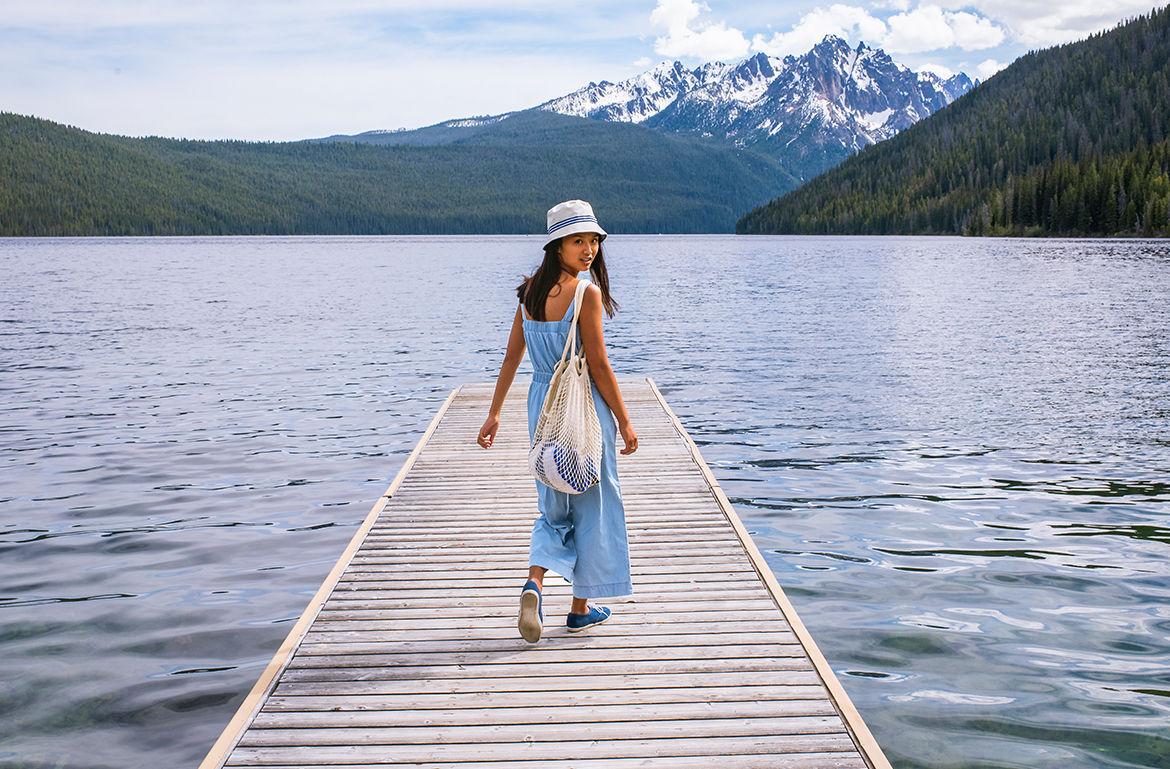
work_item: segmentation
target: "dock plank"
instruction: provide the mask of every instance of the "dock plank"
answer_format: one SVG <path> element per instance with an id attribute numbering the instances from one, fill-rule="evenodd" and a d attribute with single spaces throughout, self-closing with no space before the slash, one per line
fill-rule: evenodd
<path id="1" fill-rule="evenodd" d="M 201 767 L 375 767 L 396 766 L 522 769 L 561 763 L 575 767 L 826 767 L 886 769 L 889 765 L 744 529 L 695 447 L 650 380 L 629 380 L 620 385 L 641 439 L 638 453 L 618 460 L 630 538 L 635 595 L 605 602 L 616 612 L 608 624 L 574 635 L 557 623 L 571 599 L 571 587 L 550 573 L 545 590 L 546 630 L 540 644 L 526 644 L 515 631 L 518 595 L 527 571 L 528 536 L 537 513 L 534 483 L 525 470 L 527 435 L 524 387 L 512 388 L 495 448 L 484 452 L 473 441 L 490 403 L 492 385 L 465 385 L 454 392 Z"/>

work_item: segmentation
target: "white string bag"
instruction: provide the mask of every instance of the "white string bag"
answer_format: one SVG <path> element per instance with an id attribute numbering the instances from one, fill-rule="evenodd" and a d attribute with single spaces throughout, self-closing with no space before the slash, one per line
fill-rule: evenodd
<path id="1" fill-rule="evenodd" d="M 528 457 L 529 471 L 542 483 L 556 490 L 572 494 L 582 493 L 599 481 L 602 452 L 601 427 L 592 394 L 592 386 L 583 349 L 578 351 L 576 342 L 578 321 L 583 297 L 588 282 L 580 279 L 575 290 L 573 319 L 561 360 L 556 365 L 534 434 Z"/>

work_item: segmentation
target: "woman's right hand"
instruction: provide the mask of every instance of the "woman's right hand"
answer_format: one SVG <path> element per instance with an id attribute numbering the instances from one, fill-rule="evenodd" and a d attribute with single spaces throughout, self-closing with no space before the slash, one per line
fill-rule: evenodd
<path id="1" fill-rule="evenodd" d="M 638 437 L 629 420 L 619 424 L 619 430 L 623 440 L 624 448 L 619 452 L 623 455 L 629 455 L 634 453 L 638 447 Z"/>
<path id="2" fill-rule="evenodd" d="M 486 449 L 491 447 L 496 433 L 498 431 L 500 420 L 498 416 L 489 416 L 481 428 L 477 441 L 479 445 Z"/>

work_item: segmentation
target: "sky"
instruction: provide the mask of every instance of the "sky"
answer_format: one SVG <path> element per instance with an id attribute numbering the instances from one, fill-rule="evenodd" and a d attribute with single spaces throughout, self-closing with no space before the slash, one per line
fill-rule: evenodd
<path id="1" fill-rule="evenodd" d="M 31 115 L 101 133 L 184 138 L 286 141 L 379 129 L 416 128 L 456 118 L 497 114 L 532 107 L 595 82 L 624 80 L 669 60 L 694 68 L 710 61 L 735 62 L 761 52 L 776 56 L 801 55 L 829 34 L 884 50 L 909 68 L 985 79 L 1029 51 L 1078 40 L 1152 10 L 1151 0 L 845 0 L 835 3 L 800 0 L 596 0 L 590 3 L 523 0 L 104 0 L 0 0 L 0 112 Z"/>

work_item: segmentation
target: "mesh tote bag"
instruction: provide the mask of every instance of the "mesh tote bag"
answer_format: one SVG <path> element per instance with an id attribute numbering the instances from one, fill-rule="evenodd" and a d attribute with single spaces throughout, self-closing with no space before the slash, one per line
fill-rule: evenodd
<path id="1" fill-rule="evenodd" d="M 588 282 L 580 279 L 576 287 L 572 323 L 561 359 L 556 365 L 534 434 L 528 457 L 529 471 L 542 483 L 558 491 L 575 494 L 584 492 L 599 480 L 602 451 L 601 427 L 593 399 L 591 382 L 583 349 L 577 350 L 577 329 L 583 295 Z"/>

